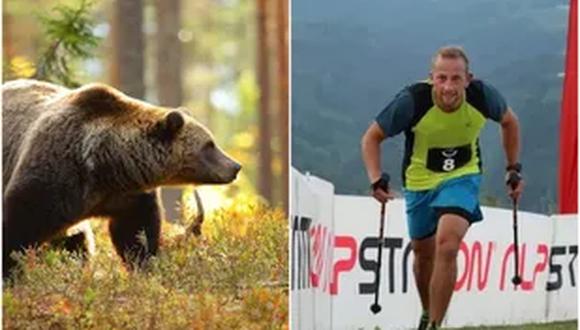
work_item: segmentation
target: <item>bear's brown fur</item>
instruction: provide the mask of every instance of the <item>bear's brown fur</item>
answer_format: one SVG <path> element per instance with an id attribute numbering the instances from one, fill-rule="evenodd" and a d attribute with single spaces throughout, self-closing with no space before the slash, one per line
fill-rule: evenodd
<path id="1" fill-rule="evenodd" d="M 158 251 L 161 212 L 157 188 L 164 185 L 229 183 L 234 180 L 241 167 L 216 146 L 209 131 L 187 114 L 179 110 L 157 107 L 129 97 L 106 85 L 94 84 L 71 90 L 48 83 L 30 80 L 19 80 L 5 83 L 2 88 L 3 100 L 3 276 L 8 274 L 15 263 L 9 256 L 14 251 L 41 243 L 88 217 L 104 217 L 110 219 L 109 230 L 116 249 L 125 262 L 130 254 L 140 263 Z M 138 238 L 139 232 L 145 232 L 145 246 Z"/>

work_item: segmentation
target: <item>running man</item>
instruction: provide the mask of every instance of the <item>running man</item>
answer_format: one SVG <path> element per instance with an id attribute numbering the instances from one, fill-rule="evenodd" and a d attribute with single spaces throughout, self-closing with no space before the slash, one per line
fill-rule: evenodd
<path id="1" fill-rule="evenodd" d="M 450 301 L 457 275 L 456 257 L 460 244 L 470 225 L 483 219 L 478 200 L 482 172 L 478 138 L 487 119 L 492 119 L 501 125 L 503 147 L 506 155 L 506 179 L 511 175 L 517 179 L 512 189 L 511 181 L 507 188 L 510 198 L 518 199 L 523 189 L 523 183 L 520 176 L 521 166 L 518 161 L 519 147 L 519 126 L 517 118 L 500 93 L 492 86 L 480 80 L 474 79 L 469 70 L 469 60 L 461 47 L 450 46 L 438 49 L 432 60 L 429 80 L 405 87 L 383 111 L 379 113 L 362 138 L 362 154 L 374 198 L 383 204 L 394 197 L 388 188 L 389 175 L 381 172 L 380 158 L 380 146 L 381 142 L 400 133 L 405 132 L 405 151 L 403 161 L 403 188 L 406 205 L 408 231 L 411 238 L 414 257 L 413 271 L 423 309 L 419 329 L 436 329 L 440 326 Z"/>

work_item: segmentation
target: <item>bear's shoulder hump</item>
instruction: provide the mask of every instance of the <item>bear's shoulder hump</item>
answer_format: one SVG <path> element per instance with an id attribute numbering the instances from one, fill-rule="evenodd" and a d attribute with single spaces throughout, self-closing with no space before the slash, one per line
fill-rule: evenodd
<path id="1" fill-rule="evenodd" d="M 70 99 L 70 103 L 83 111 L 94 111 L 100 113 L 107 113 L 121 111 L 123 102 L 121 93 L 115 89 L 105 84 L 99 83 L 93 83 L 81 87 L 73 91 Z"/>

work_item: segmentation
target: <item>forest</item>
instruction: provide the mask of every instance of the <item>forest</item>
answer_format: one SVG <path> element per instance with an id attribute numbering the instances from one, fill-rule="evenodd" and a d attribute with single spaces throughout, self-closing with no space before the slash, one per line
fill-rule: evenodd
<path id="1" fill-rule="evenodd" d="M 211 131 L 217 143 L 244 167 L 231 185 L 168 187 L 161 190 L 165 215 L 161 250 L 142 271 L 129 271 L 115 253 L 110 241 L 106 220 L 90 219 L 96 240 L 96 254 L 87 260 L 84 255 L 43 245 L 16 256 L 22 271 L 5 283 L 3 291 L 3 324 L 6 329 L 38 328 L 65 329 L 138 328 L 160 329 L 255 328 L 287 328 L 287 287 L 288 129 L 288 1 L 193 0 L 68 0 L 64 1 L 8 0 L 3 2 L 3 82 L 21 78 L 48 81 L 73 89 L 93 81 L 107 84 L 134 98 L 159 106 L 184 109 Z M 191 233 L 192 223 L 202 216 L 201 234 Z"/>

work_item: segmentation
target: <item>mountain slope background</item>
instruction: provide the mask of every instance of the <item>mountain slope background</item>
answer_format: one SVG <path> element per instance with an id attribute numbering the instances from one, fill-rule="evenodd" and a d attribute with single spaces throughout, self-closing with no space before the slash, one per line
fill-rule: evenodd
<path id="1" fill-rule="evenodd" d="M 292 164 L 299 169 L 332 181 L 339 194 L 368 194 L 368 182 L 360 154 L 360 138 L 372 120 L 403 86 L 427 78 L 432 54 L 442 45 L 452 44 L 464 46 L 470 58 L 470 68 L 477 78 L 484 79 L 499 89 L 520 119 L 522 139 L 521 160 L 527 185 L 520 204 L 521 209 L 543 213 L 556 213 L 559 122 L 566 41 L 568 10 L 567 1 L 534 0 L 530 1 L 452 0 L 437 0 L 424 2 L 367 0 L 363 2 L 348 0 L 293 0 L 292 7 Z M 509 207 L 503 181 L 505 158 L 501 142 L 499 125 L 489 120 L 481 136 L 484 172 L 481 197 L 483 205 Z M 383 168 L 391 174 L 395 190 L 401 190 L 400 174 L 404 139 L 402 135 L 383 143 Z"/>

